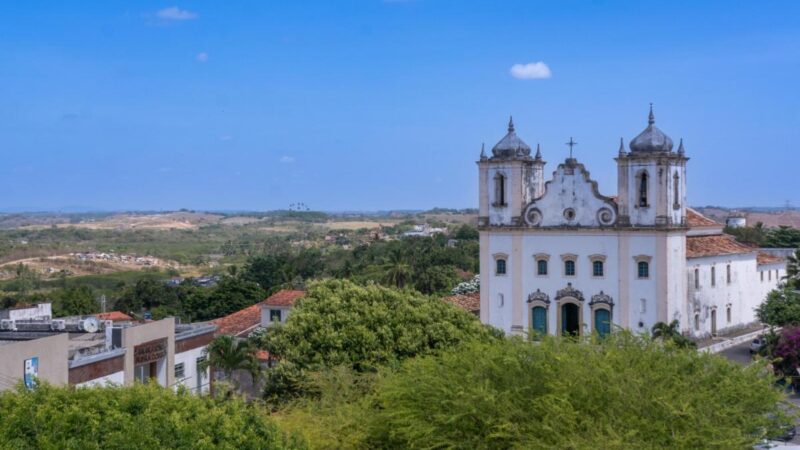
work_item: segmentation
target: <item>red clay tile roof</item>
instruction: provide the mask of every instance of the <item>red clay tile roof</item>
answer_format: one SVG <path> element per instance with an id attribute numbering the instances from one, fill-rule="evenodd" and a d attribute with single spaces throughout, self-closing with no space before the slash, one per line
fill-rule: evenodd
<path id="1" fill-rule="evenodd" d="M 721 225 L 711 219 L 704 216 L 695 210 L 691 208 L 686 208 L 686 215 L 687 223 L 690 228 L 699 227 L 708 227 L 715 226 L 717 227 Z"/>
<path id="2" fill-rule="evenodd" d="M 96 315 L 94 316 L 101 320 L 122 321 L 133 321 L 134 319 L 130 316 L 122 312 L 118 311 L 113 311 L 111 312 L 94 314 Z"/>
<path id="3" fill-rule="evenodd" d="M 775 256 L 766 252 L 758 252 L 757 257 L 757 264 L 769 264 L 785 262 L 782 258 Z"/>
<path id="4" fill-rule="evenodd" d="M 301 290 L 282 290 L 277 292 L 265 300 L 263 304 L 271 306 L 293 306 L 295 301 L 299 298 L 303 296 L 305 292 Z"/>
<path id="5" fill-rule="evenodd" d="M 686 241 L 686 254 L 687 258 L 694 258 L 718 255 L 751 253 L 758 250 L 738 242 L 731 235 L 719 234 L 718 235 L 698 236 L 687 236 Z"/>
<path id="6" fill-rule="evenodd" d="M 292 306 L 295 300 L 303 295 L 305 291 L 293 290 L 282 290 L 277 292 L 262 302 L 255 304 L 224 317 L 218 318 L 210 321 L 218 327 L 214 335 L 223 334 L 237 336 L 242 336 L 248 333 L 261 324 L 261 305 L 280 306 Z"/>
<path id="7" fill-rule="evenodd" d="M 444 298 L 443 300 L 461 308 L 471 313 L 478 313 L 480 310 L 480 295 L 479 291 L 474 293 L 466 294 L 459 294 Z"/>

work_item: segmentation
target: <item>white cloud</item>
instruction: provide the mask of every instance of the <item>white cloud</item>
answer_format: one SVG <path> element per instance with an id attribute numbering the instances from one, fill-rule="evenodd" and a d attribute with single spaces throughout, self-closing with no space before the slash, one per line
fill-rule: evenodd
<path id="1" fill-rule="evenodd" d="M 196 60 L 199 62 L 204 63 L 208 61 L 208 57 L 209 57 L 207 52 L 201 52 L 196 55 Z"/>
<path id="2" fill-rule="evenodd" d="M 197 18 L 198 16 L 196 13 L 186 10 L 181 9 L 176 6 L 172 6 L 160 10 L 156 12 L 156 18 L 167 21 L 180 21 L 191 20 Z"/>
<path id="3" fill-rule="evenodd" d="M 513 77 L 519 79 L 546 79 L 551 77 L 551 71 L 547 64 L 541 61 L 535 62 L 524 64 L 515 64 L 511 67 L 510 72 Z"/>
<path id="4" fill-rule="evenodd" d="M 295 158 L 290 156 L 284 155 L 278 160 L 282 163 L 287 164 L 293 163 L 295 160 Z"/>

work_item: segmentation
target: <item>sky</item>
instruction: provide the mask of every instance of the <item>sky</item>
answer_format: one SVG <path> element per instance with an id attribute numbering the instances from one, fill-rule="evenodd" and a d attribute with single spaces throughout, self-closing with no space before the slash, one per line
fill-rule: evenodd
<path id="1" fill-rule="evenodd" d="M 616 157 L 621 136 L 626 143 L 646 127 L 649 102 L 654 104 L 656 124 L 676 142 L 683 137 L 688 158 L 687 192 L 690 205 L 755 206 L 800 205 L 797 173 L 800 157 L 800 1 L 476 1 L 460 0 L 180 1 L 4 1 L 0 1 L 0 210 L 272 210 L 302 201 L 313 210 L 336 211 L 477 207 L 477 161 L 482 143 L 489 149 L 504 136 L 509 116 L 513 115 L 518 135 L 532 146 L 540 143 L 548 175 L 567 155 L 570 136 L 577 142 L 575 157 L 585 164 L 604 195 L 616 194 Z"/>

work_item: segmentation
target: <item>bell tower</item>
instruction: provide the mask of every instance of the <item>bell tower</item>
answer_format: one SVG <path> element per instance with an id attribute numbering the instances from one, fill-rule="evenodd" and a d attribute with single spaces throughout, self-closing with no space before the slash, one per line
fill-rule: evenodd
<path id="1" fill-rule="evenodd" d="M 543 192 L 543 170 L 544 162 L 538 147 L 535 159 L 531 157 L 531 147 L 516 135 L 513 118 L 510 118 L 507 133 L 492 149 L 492 155 L 488 157 L 482 147 L 479 163 L 479 227 L 496 226 L 518 226 L 522 224 L 521 215 L 526 204 Z"/>
<path id="2" fill-rule="evenodd" d="M 655 119 L 651 103 L 647 128 L 629 143 L 630 152 L 626 152 L 621 138 L 618 157 L 616 159 L 618 167 L 618 192 L 619 222 L 620 226 L 645 227 L 685 227 L 686 207 L 686 158 L 682 139 L 676 152 L 673 152 L 673 140 L 655 126 Z"/>

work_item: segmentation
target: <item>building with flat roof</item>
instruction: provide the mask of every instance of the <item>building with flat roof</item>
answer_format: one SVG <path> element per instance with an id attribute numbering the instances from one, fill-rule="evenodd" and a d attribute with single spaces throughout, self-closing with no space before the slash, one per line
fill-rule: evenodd
<path id="1" fill-rule="evenodd" d="M 211 377 L 208 369 L 200 370 L 199 366 L 205 357 L 204 350 L 213 337 L 216 326 L 208 323 L 179 324 L 171 317 L 156 321 L 140 322 L 114 322 L 110 320 L 101 321 L 95 316 L 54 319 L 3 320 L 0 324 L 0 390 L 11 388 L 20 381 L 32 386 L 38 379 L 55 385 L 96 386 L 111 383 L 121 385 L 152 381 L 164 386 L 184 386 L 194 392 L 203 393 L 210 389 Z"/>

